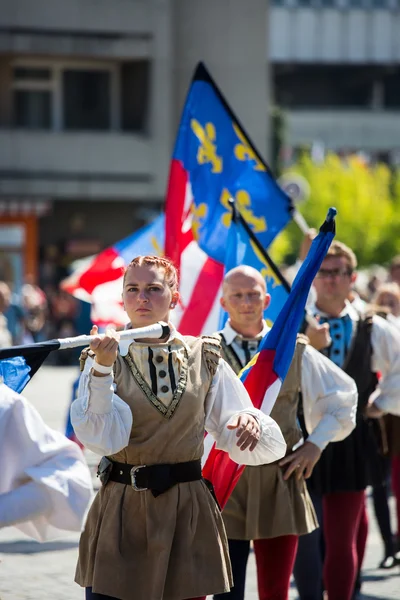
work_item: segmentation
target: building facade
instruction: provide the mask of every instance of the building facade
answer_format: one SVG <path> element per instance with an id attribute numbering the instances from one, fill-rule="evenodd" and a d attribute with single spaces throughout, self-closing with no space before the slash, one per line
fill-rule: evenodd
<path id="1" fill-rule="evenodd" d="M 204 60 L 263 156 L 268 156 L 268 108 L 271 99 L 287 112 L 287 143 L 293 147 L 317 141 L 333 149 L 361 149 L 395 155 L 400 137 L 400 19 L 399 0 L 274 0 L 269 8 L 267 0 L 72 0 L 2 0 L 0 15 L 0 278 L 19 283 L 28 274 L 38 279 L 40 262 L 56 256 L 64 269 L 75 258 L 92 254 L 133 232 L 160 210 L 166 189 L 169 164 L 181 108 L 196 62 Z"/>
<path id="2" fill-rule="evenodd" d="M 0 15 L 0 278 L 14 279 L 23 272 L 38 276 L 38 246 L 43 255 L 58 253 L 65 264 L 80 256 L 91 254 L 131 233 L 159 210 L 164 197 L 172 148 L 181 109 L 193 70 L 200 59 L 204 60 L 265 154 L 268 120 L 266 110 L 268 91 L 265 50 L 267 4 L 265 0 L 252 0 L 250 9 L 240 0 L 205 0 L 200 3 L 195 0 L 39 0 L 3 0 Z M 250 107 L 248 101 L 249 89 L 255 95 Z M 23 259 L 23 268 L 16 269 L 16 263 Z M 240 38 L 244 47 L 236 45 Z"/>
<path id="3" fill-rule="evenodd" d="M 397 160 L 400 143 L 400 0 L 274 0 L 270 10 L 270 25 L 267 43 L 272 65 L 275 102 L 287 112 L 288 144 L 295 146 L 321 141 L 326 147 L 340 150 L 360 149 Z"/>

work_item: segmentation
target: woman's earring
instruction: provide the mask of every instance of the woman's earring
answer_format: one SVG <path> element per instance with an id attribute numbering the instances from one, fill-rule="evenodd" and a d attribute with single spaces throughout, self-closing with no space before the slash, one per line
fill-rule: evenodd
<path id="1" fill-rule="evenodd" d="M 175 303 L 171 303 L 170 306 L 171 309 L 175 308 Z"/>

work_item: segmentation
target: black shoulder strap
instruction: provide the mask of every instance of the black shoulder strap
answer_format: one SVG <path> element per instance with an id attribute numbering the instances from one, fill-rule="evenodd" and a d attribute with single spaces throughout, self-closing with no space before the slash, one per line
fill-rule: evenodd
<path id="1" fill-rule="evenodd" d="M 242 365 L 241 361 L 237 354 L 233 348 L 233 347 L 227 344 L 224 335 L 220 332 L 221 341 L 221 345 L 223 352 L 225 355 L 229 364 L 236 373 L 238 373 L 242 370 L 245 365 Z"/>

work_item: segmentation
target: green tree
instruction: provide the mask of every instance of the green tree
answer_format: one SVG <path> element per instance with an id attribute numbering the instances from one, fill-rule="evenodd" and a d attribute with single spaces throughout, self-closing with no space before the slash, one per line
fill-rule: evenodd
<path id="1" fill-rule="evenodd" d="M 307 200 L 300 204 L 298 208 L 310 226 L 318 228 L 322 223 L 330 206 L 337 207 L 338 214 L 336 220 L 336 238 L 353 248 L 358 258 L 360 266 L 366 266 L 372 264 L 385 264 L 396 254 L 400 253 L 400 171 L 392 172 L 386 164 L 377 164 L 369 167 L 360 157 L 352 155 L 344 159 L 333 153 L 327 154 L 324 163 L 315 164 L 308 154 L 303 153 L 297 162 L 285 174 L 292 172 L 302 175 L 310 185 L 310 194 Z M 293 222 L 275 241 L 271 251 L 276 261 L 280 263 L 292 263 L 297 257 L 302 234 Z"/>
<path id="2" fill-rule="evenodd" d="M 282 154 L 285 143 L 286 131 L 286 122 L 285 115 L 282 109 L 276 105 L 270 108 L 271 130 L 271 154 L 272 158 L 271 163 L 271 169 L 275 177 L 279 177 L 282 170 Z"/>

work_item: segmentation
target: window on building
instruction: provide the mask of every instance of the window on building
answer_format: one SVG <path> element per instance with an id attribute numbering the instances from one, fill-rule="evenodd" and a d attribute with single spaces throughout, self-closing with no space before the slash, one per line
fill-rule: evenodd
<path id="1" fill-rule="evenodd" d="M 14 125 L 17 127 L 31 129 L 51 129 L 51 92 L 30 90 L 25 91 L 17 89 L 14 93 Z"/>
<path id="2" fill-rule="evenodd" d="M 288 66 L 281 65 L 274 67 L 274 78 L 275 92 L 278 104 L 283 107 L 304 109 L 319 108 L 367 108 L 371 106 L 375 73 L 374 69 L 369 66 L 307 65 Z"/>
<path id="3" fill-rule="evenodd" d="M 385 76 L 384 83 L 384 88 L 385 106 L 390 109 L 398 110 L 400 107 L 400 67 L 394 67 L 392 71 Z"/>
<path id="4" fill-rule="evenodd" d="M 361 9 L 365 10 L 374 9 L 386 9 L 397 10 L 400 6 L 400 0 L 271 0 L 272 6 L 299 7 L 308 8 L 308 7 L 317 8 L 336 8 L 345 10 L 350 9 Z"/>
<path id="5" fill-rule="evenodd" d="M 68 130 L 106 130 L 110 129 L 111 119 L 111 75 L 109 71 L 103 70 L 81 70 L 65 69 L 63 72 L 63 116 L 64 128 Z"/>
<path id="6" fill-rule="evenodd" d="M 131 61 L 123 64 L 121 68 L 121 126 L 123 130 L 130 131 L 144 132 L 147 131 L 148 123 L 149 92 L 150 78 L 150 66 L 148 61 Z"/>
<path id="7" fill-rule="evenodd" d="M 145 60 L 139 60 L 119 63 L 115 62 L 59 61 L 50 62 L 40 59 L 17 59 L 14 64 L 12 89 L 13 123 L 15 127 L 30 129 L 40 129 L 86 131 L 121 130 L 146 133 L 148 124 L 149 91 L 150 81 L 150 62 Z"/>
<path id="8" fill-rule="evenodd" d="M 45 68 L 25 67 L 15 67 L 13 71 L 13 81 L 12 85 L 13 101 L 13 125 L 18 128 L 35 129 L 50 129 L 52 125 L 52 107 L 53 85 L 50 69 Z"/>

